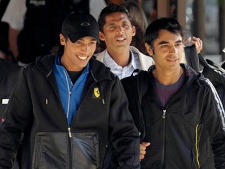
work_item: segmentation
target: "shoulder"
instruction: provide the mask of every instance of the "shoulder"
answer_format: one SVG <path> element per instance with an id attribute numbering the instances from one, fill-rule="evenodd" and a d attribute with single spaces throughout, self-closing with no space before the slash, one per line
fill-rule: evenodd
<path id="1" fill-rule="evenodd" d="M 135 54 L 137 54 L 142 65 L 142 69 L 145 70 L 146 70 L 152 65 L 154 65 L 154 61 L 153 61 L 152 57 L 146 55 L 140 52 L 136 47 L 132 46 L 130 46 L 130 51 L 131 51 Z"/>
<path id="2" fill-rule="evenodd" d="M 124 87 L 129 86 L 134 84 L 132 83 L 138 84 L 138 86 L 142 86 L 144 85 L 145 87 L 146 83 L 147 82 L 148 82 L 150 78 L 149 73 L 147 71 L 141 70 L 136 69 L 136 71 L 135 69 L 131 76 L 121 79 L 121 81 Z"/>
<path id="3" fill-rule="evenodd" d="M 131 52 L 135 53 L 143 57 L 150 57 L 140 52 L 136 47 L 132 46 L 129 47 L 130 51 L 133 51 Z"/>
<path id="4" fill-rule="evenodd" d="M 197 73 L 195 72 L 192 74 L 187 76 L 190 76 L 188 81 L 190 81 L 187 83 L 192 82 L 188 85 L 194 87 L 194 86 L 198 87 L 199 91 L 201 91 L 206 94 L 208 93 L 208 94 L 210 93 L 214 95 L 216 94 L 216 91 L 214 86 L 210 80 L 208 78 L 204 77 L 205 76 L 201 73 Z M 186 74 L 188 73 L 187 71 Z"/>
<path id="5" fill-rule="evenodd" d="M 21 67 L 14 63 L 12 63 L 3 59 L 0 59 L 0 71 L 1 73 L 4 72 L 8 74 L 15 73 L 17 74 L 19 71 Z"/>
<path id="6" fill-rule="evenodd" d="M 93 74 L 95 77 L 96 78 L 100 80 L 101 79 L 111 79 L 111 80 L 117 77 L 114 73 L 111 72 L 109 67 L 105 66 L 105 64 L 104 64 L 100 61 L 94 58 L 91 58 L 90 61 L 90 68 L 93 73 Z"/>
<path id="7" fill-rule="evenodd" d="M 200 83 L 201 87 L 210 92 L 212 92 L 213 95 L 217 95 L 217 92 L 214 85 L 213 84 L 208 78 L 204 77 L 204 75 L 200 74 L 198 78 Z"/>
<path id="8" fill-rule="evenodd" d="M 24 67 L 24 71 L 29 72 L 31 71 L 29 70 L 38 70 L 40 72 L 44 72 L 42 73 L 48 74 L 52 69 L 53 64 L 56 56 L 52 55 L 47 55 L 45 56 L 40 56 L 37 58 L 36 58 L 35 62 L 30 63 L 25 66 Z"/>
<path id="9" fill-rule="evenodd" d="M 101 52 L 94 55 L 94 56 L 96 59 L 97 60 L 101 62 L 103 62 L 103 59 L 105 55 L 106 50 L 105 50 Z"/>

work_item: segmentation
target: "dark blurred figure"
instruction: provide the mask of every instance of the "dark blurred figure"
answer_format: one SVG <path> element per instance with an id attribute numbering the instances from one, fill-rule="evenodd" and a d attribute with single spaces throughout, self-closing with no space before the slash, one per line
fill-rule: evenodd
<path id="1" fill-rule="evenodd" d="M 15 58 L 19 63 L 21 65 L 26 64 L 32 62 L 39 56 L 49 54 L 51 49 L 56 43 L 58 39 L 58 35 L 60 32 L 60 26 L 62 23 L 62 21 L 71 10 L 71 0 L 56 0 L 58 1 L 52 0 L 23 0 L 17 1 L 10 2 L 12 6 L 9 5 L 8 7 L 10 11 L 8 13 L 6 9 L 5 15 L 9 15 L 11 18 L 11 20 L 15 19 L 24 19 L 22 23 L 22 30 L 14 29 L 10 23 L 9 32 L 9 39 L 13 39 L 12 40 L 10 47 L 11 48 Z M 26 9 L 24 10 L 25 14 L 23 13 L 19 13 L 17 10 L 21 10 L 21 6 Z M 21 15 L 19 16 L 13 15 L 16 11 Z M 21 5 L 18 7 L 18 3 Z M 23 6 L 26 5 L 26 7 Z"/>
<path id="2" fill-rule="evenodd" d="M 149 19 L 150 23 L 157 19 L 158 17 L 158 11 L 156 10 L 161 10 L 163 9 L 158 9 L 158 3 L 157 5 L 158 1 L 156 0 L 152 0 L 151 3 L 152 3 L 152 7 L 149 11 L 147 15 L 149 15 Z M 170 0 L 169 3 L 169 17 L 176 18 L 177 18 L 177 0 Z"/>
<path id="3" fill-rule="evenodd" d="M 0 122 L 1 124 L 2 120 L 3 113 L 8 103 L 10 95 L 17 81 L 18 76 L 19 74 L 20 68 L 19 66 L 15 64 L 0 58 L 0 94 L 0 101 L 1 99 L 0 108 L 0 116 L 1 122 Z M 18 165 L 16 161 L 13 168 L 13 169 L 17 169 L 18 167 Z"/>
<path id="4" fill-rule="evenodd" d="M 0 23 L 0 29 L 1 27 L 0 32 L 0 58 L 6 59 L 6 58 L 8 51 L 8 35 L 7 37 L 8 31 L 8 24 L 1 22 Z M 10 1 L 6 0 L 0 0 L 0 21 L 8 5 L 8 2 Z"/>
<path id="5" fill-rule="evenodd" d="M 16 59 L 18 55 L 17 40 L 18 35 L 21 31 L 23 29 L 24 21 L 24 17 L 26 10 L 26 0 L 10 0 L 8 5 L 1 19 L 2 23 L 6 24 L 7 26 L 7 31 L 4 35 L 7 41 L 8 45 L 8 56 L 6 52 L 6 57 L 4 58 L 8 59 L 10 55 L 10 57 L 13 62 L 14 62 L 18 61 Z"/>
<path id="6" fill-rule="evenodd" d="M 25 63 L 29 63 L 34 61 L 36 57 L 50 53 L 51 48 L 55 45 L 58 39 L 58 35 L 60 32 L 60 27 L 63 20 L 69 11 L 69 0 L 44 0 L 40 1 L 36 0 L 27 0 L 26 3 L 27 10 L 25 15 L 24 26 L 23 30 L 21 32 L 18 37 L 18 61 Z"/>
<path id="7" fill-rule="evenodd" d="M 5 59 L 7 58 L 8 48 L 9 48 L 8 41 L 8 35 L 7 37 L 8 31 L 8 24 L 6 23 L 0 22 L 0 58 Z"/>
<path id="8" fill-rule="evenodd" d="M 95 0 L 71 0 L 72 4 L 72 7 L 74 11 L 79 10 L 81 10 L 87 13 L 90 13 L 97 21 L 100 12 L 106 5 L 106 1 L 104 0 L 97 0 L 97 4 Z"/>
<path id="9" fill-rule="evenodd" d="M 8 41 L 7 37 L 8 31 L 8 25 L 6 23 L 0 22 L 0 58 L 6 59 L 6 55 L 8 48 Z M 0 21 L 4 13 L 9 1 L 5 0 L 0 0 Z"/>
<path id="10" fill-rule="evenodd" d="M 18 76 L 20 68 L 18 65 L 11 63 L 10 62 L 0 58 L 0 93 L 0 97 L 1 101 L 0 106 L 0 120 L 2 117 L 3 112 L 6 107 L 8 103 L 11 92 L 13 89 L 17 81 Z"/>

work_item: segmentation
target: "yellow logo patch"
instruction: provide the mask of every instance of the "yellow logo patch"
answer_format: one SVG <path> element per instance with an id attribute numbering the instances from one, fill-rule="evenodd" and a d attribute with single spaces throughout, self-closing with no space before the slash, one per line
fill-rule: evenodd
<path id="1" fill-rule="evenodd" d="M 100 96 L 100 92 L 98 87 L 94 88 L 94 96 L 97 98 L 101 97 Z"/>

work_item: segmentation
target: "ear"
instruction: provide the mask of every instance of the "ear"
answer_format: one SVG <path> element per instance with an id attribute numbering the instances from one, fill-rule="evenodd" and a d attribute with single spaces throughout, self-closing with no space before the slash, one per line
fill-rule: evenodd
<path id="1" fill-rule="evenodd" d="M 63 34 L 58 35 L 60 36 L 60 44 L 64 46 L 66 44 L 66 40 Z"/>
<path id="2" fill-rule="evenodd" d="M 99 33 L 99 38 L 101 41 L 105 41 L 105 38 L 104 33 L 100 32 Z"/>
<path id="3" fill-rule="evenodd" d="M 147 43 L 145 43 L 145 47 L 147 52 L 150 56 L 153 56 L 153 51 L 149 44 Z"/>
<path id="4" fill-rule="evenodd" d="M 136 35 L 136 27 L 134 26 L 132 26 L 132 33 L 133 31 L 132 36 L 134 36 Z"/>

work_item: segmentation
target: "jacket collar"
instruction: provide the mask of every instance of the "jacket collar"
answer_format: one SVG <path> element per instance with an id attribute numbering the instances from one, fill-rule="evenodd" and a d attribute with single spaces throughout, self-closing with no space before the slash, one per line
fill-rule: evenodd
<path id="1" fill-rule="evenodd" d="M 168 103 L 173 101 L 174 100 L 178 99 L 178 98 L 183 96 L 184 94 L 189 92 L 194 89 L 200 87 L 201 85 L 198 78 L 199 76 L 203 76 L 201 74 L 196 72 L 190 67 L 184 64 L 180 64 L 181 67 L 184 68 L 185 72 L 185 78 L 183 84 L 177 93 L 173 96 L 171 98 Z M 149 84 L 151 85 L 148 90 L 149 94 L 150 97 L 154 100 L 158 100 L 158 103 L 160 103 L 160 102 L 157 97 L 156 90 L 151 90 L 154 89 L 155 89 L 153 81 L 153 77 L 154 79 L 152 72 L 155 68 L 155 65 L 154 65 L 150 67 L 148 71 L 150 76 L 150 82 Z"/>
<path id="2" fill-rule="evenodd" d="M 93 58 L 91 58 L 89 62 L 90 64 L 90 72 L 93 77 L 95 80 L 96 81 L 101 81 L 105 79 L 111 79 L 110 71 L 111 70 L 102 63 Z M 47 55 L 47 56 L 37 58 L 34 66 L 34 69 L 36 69 L 40 72 L 45 76 L 47 77 L 48 76 L 52 73 L 52 65 L 53 65 L 55 60 L 55 56 L 51 55 Z"/>
<path id="3" fill-rule="evenodd" d="M 185 64 L 181 63 L 180 64 L 180 65 L 185 71 L 186 76 L 198 75 L 200 73 L 195 72 L 191 67 Z M 155 69 L 155 65 L 153 65 L 149 67 L 148 71 L 151 72 Z"/>
<path id="4" fill-rule="evenodd" d="M 129 48 L 131 52 L 137 54 L 139 58 L 141 65 L 142 70 L 146 70 L 147 71 L 150 66 L 154 64 L 154 63 L 153 59 L 149 56 L 147 56 L 141 53 L 136 47 L 130 46 Z M 97 60 L 100 60 L 98 61 L 103 62 L 104 57 L 105 57 L 107 49 L 106 49 L 100 53 L 96 54 L 96 56 L 95 56 Z"/>
<path id="5" fill-rule="evenodd" d="M 36 59 L 35 64 L 33 68 L 37 70 L 43 74 L 44 76 L 48 76 L 50 75 L 52 71 L 52 67 L 54 63 L 55 57 L 56 56 L 50 55 L 46 55 L 48 56 L 39 57 Z"/>
<path id="6" fill-rule="evenodd" d="M 185 64 L 180 63 L 182 64 L 179 65 L 184 69 L 185 77 L 185 81 L 183 85 L 183 89 L 189 88 L 191 86 L 196 84 L 197 83 L 199 87 L 200 84 L 198 79 L 197 81 L 197 78 L 203 75 L 201 74 L 196 72 L 189 66 Z M 149 73 L 152 78 L 153 78 L 153 76 L 152 71 L 155 69 L 155 65 L 152 65 L 148 70 Z"/>

